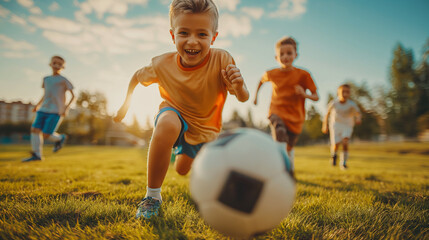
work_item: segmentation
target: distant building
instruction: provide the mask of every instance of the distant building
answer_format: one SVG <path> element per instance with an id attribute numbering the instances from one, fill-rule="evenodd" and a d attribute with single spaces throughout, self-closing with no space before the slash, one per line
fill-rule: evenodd
<path id="1" fill-rule="evenodd" d="M 34 105 L 30 103 L 24 103 L 20 101 L 8 102 L 1 100 L 0 101 L 0 124 L 3 123 L 13 123 L 32 122 L 34 115 L 32 111 L 34 107 Z"/>
<path id="2" fill-rule="evenodd" d="M 137 137 L 132 134 L 126 132 L 126 126 L 120 123 L 112 123 L 109 127 L 106 132 L 105 139 L 106 145 L 128 146 L 133 146 L 144 147 L 146 144 L 145 140 L 141 138 Z"/>

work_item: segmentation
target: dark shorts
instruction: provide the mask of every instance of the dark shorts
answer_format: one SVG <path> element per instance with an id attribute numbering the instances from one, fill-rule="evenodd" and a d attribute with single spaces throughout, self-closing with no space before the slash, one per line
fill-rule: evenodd
<path id="1" fill-rule="evenodd" d="M 60 122 L 60 115 L 55 113 L 49 113 L 41 112 L 37 111 L 36 116 L 32 125 L 33 128 L 40 129 L 43 133 L 51 135 L 56 129 Z"/>
<path id="2" fill-rule="evenodd" d="M 298 139 L 298 134 L 296 134 L 290 131 L 287 127 L 284 122 L 278 115 L 274 114 L 273 114 L 269 117 L 270 123 L 271 131 L 273 139 L 279 142 L 285 142 L 290 146 L 294 146 L 296 143 Z"/>
<path id="3" fill-rule="evenodd" d="M 184 137 L 184 133 L 188 130 L 188 125 L 181 115 L 177 109 L 170 107 L 161 108 L 155 119 L 155 126 L 157 125 L 157 121 L 159 117 L 163 112 L 167 111 L 171 111 L 175 112 L 178 116 L 182 124 L 182 127 L 179 135 L 173 147 L 174 148 L 174 152 L 176 155 L 185 154 L 194 159 L 197 154 L 204 144 L 205 143 L 201 143 L 196 145 L 192 145 L 186 142 Z"/>

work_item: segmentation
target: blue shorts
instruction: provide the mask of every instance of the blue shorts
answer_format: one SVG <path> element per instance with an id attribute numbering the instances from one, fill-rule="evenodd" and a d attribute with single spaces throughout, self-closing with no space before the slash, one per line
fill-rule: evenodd
<path id="1" fill-rule="evenodd" d="M 182 124 L 182 127 L 179 135 L 174 145 L 173 144 L 174 152 L 176 155 L 185 154 L 194 159 L 197 154 L 201 148 L 204 144 L 205 143 L 201 143 L 196 145 L 192 145 L 186 142 L 184 137 L 184 133 L 188 130 L 188 125 L 179 112 L 179 111 L 174 108 L 170 107 L 165 107 L 161 109 L 160 110 L 155 119 L 155 126 L 157 125 L 157 121 L 159 117 L 163 112 L 167 111 L 171 111 L 175 112 L 178 116 Z"/>
<path id="2" fill-rule="evenodd" d="M 58 124 L 60 119 L 60 115 L 55 113 L 49 113 L 41 112 L 37 111 L 35 119 L 32 125 L 33 128 L 40 129 L 43 133 L 51 135 L 56 129 L 59 124 Z"/>

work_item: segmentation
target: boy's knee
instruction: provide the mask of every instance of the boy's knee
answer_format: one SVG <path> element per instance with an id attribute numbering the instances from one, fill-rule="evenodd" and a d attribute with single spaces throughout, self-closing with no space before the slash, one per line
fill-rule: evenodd
<path id="1" fill-rule="evenodd" d="M 175 167 L 175 169 L 178 174 L 183 176 L 188 174 L 191 168 L 191 167 L 193 160 L 193 159 L 184 154 L 182 154 L 176 156 Z"/>
<path id="2" fill-rule="evenodd" d="M 180 132 L 181 128 L 181 122 L 179 118 L 176 113 L 169 111 L 170 112 L 166 112 L 159 117 L 156 129 L 157 128 L 163 132 L 173 133 Z"/>
<path id="3" fill-rule="evenodd" d="M 48 139 L 50 136 L 50 134 L 43 133 L 43 137 L 44 139 Z"/>
<path id="4" fill-rule="evenodd" d="M 35 128 L 31 128 L 31 133 L 40 133 L 41 131 L 41 129 Z"/>

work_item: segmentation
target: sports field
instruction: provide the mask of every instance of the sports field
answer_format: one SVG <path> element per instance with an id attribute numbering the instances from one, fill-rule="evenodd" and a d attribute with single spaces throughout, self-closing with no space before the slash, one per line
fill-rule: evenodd
<path id="1" fill-rule="evenodd" d="M 164 202 L 160 216 L 149 221 L 135 220 L 134 216 L 138 202 L 143 197 L 146 177 L 146 151 L 134 148 L 82 146 L 67 146 L 55 155 L 51 153 L 51 147 L 45 147 L 46 158 L 43 162 L 21 163 L 20 160 L 28 155 L 29 146 L 9 145 L 0 145 L 0 239 L 229 239 L 206 225 L 199 216 L 188 189 L 189 177 L 181 177 L 170 169 L 163 187 Z M 370 143 L 366 144 L 352 144 L 350 148 L 349 170 L 345 171 L 328 166 L 329 146 L 297 147 L 296 152 L 297 199 L 291 213 L 274 230 L 256 238 L 261 239 L 429 239 L 429 145 L 421 143 Z"/>

